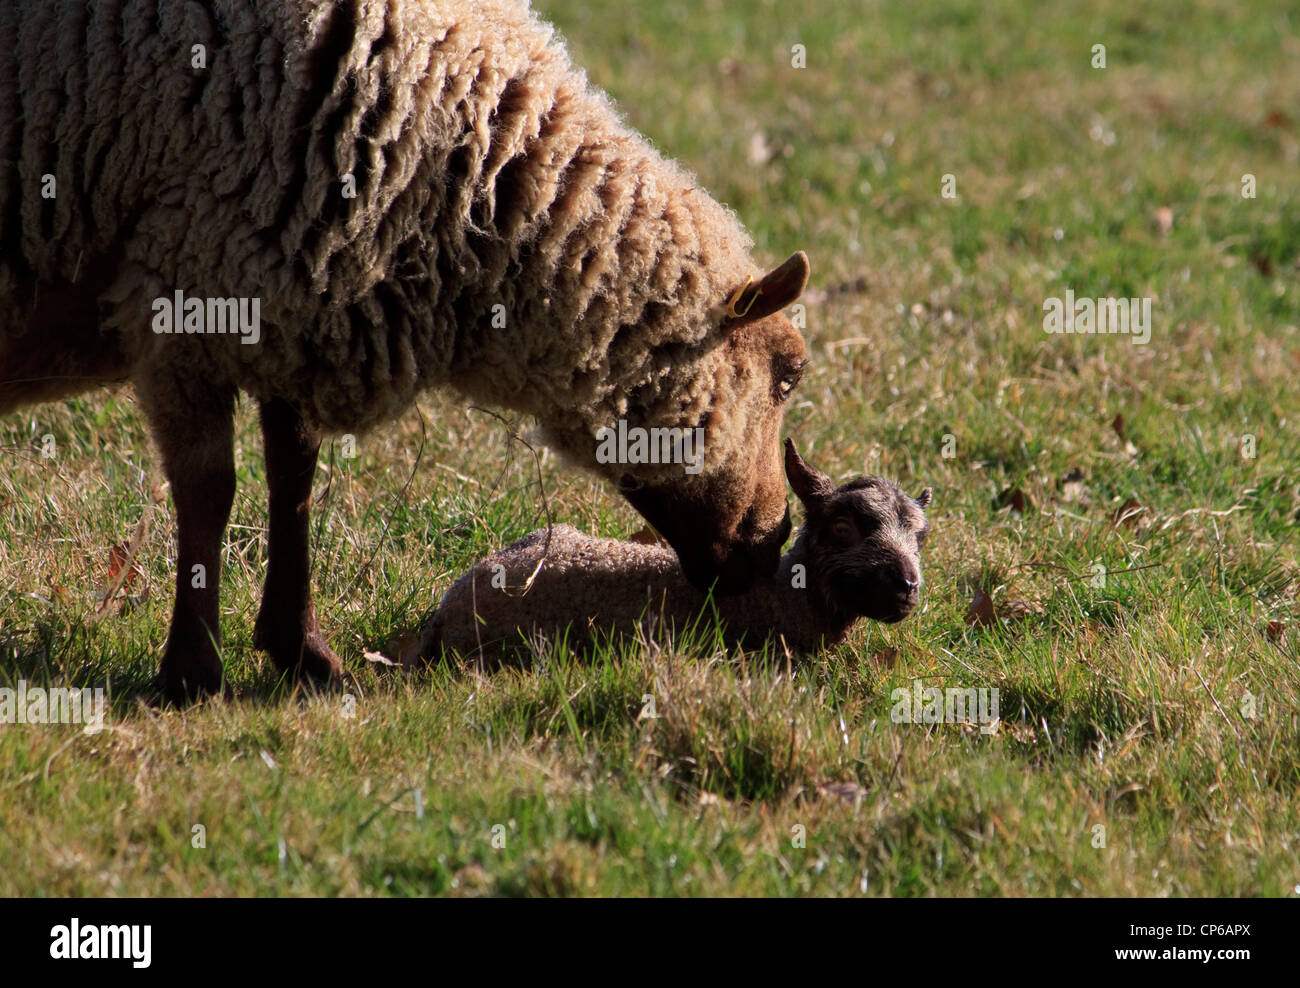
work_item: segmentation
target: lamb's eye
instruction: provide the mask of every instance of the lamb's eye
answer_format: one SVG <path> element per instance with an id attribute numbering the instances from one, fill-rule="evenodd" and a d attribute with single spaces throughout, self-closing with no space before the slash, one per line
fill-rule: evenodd
<path id="1" fill-rule="evenodd" d="M 834 521 L 831 528 L 832 535 L 838 540 L 844 543 L 851 543 L 856 539 L 857 535 L 856 529 L 848 519 L 840 518 Z"/>

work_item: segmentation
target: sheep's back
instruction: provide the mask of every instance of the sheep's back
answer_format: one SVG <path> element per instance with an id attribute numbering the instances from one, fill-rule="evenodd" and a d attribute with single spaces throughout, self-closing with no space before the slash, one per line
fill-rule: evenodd
<path id="1" fill-rule="evenodd" d="M 0 335 L 21 324 L 38 291 L 76 291 L 88 272 L 111 268 L 102 332 L 120 335 L 131 364 L 238 386 L 259 398 L 283 397 L 328 430 L 356 431 L 398 414 L 425 388 L 453 382 L 472 397 L 534 413 L 561 407 L 583 418 L 653 377 L 661 346 L 702 346 L 710 329 L 704 314 L 749 273 L 748 238 L 734 217 L 626 126 L 522 0 L 210 0 L 207 4 L 141 0 L 12 0 L 0 6 Z M 150 332 L 151 302 L 180 290 L 191 296 L 259 298 L 263 340 L 244 346 L 237 337 L 171 337 Z M 57 198 L 39 196 L 42 174 L 58 179 Z"/>

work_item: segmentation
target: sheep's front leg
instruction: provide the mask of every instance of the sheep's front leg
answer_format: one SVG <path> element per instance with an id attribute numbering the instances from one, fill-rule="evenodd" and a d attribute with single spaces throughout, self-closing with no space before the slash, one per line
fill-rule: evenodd
<path id="1" fill-rule="evenodd" d="M 166 697 L 175 702 L 187 702 L 222 689 L 223 671 L 220 648 L 219 611 L 220 554 L 236 485 L 233 452 L 234 390 L 193 388 L 173 380 L 140 382 L 139 397 L 160 451 L 177 513 L 178 547 L 175 606 L 157 683 Z"/>
<path id="2" fill-rule="evenodd" d="M 310 592 L 309 514 L 311 490 L 320 440 L 291 405 L 276 398 L 260 404 L 269 494 L 268 563 L 262 601 L 255 627 L 255 646 L 268 651 L 278 668 L 321 681 L 336 681 L 342 677 L 342 663 L 321 634 Z"/>

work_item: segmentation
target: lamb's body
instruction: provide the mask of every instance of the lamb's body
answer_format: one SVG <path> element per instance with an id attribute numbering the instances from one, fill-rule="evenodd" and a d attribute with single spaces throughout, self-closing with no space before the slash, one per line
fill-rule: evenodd
<path id="1" fill-rule="evenodd" d="M 472 398 L 553 419 L 561 412 L 589 433 L 625 413 L 630 393 L 655 380 L 671 347 L 701 343 L 710 327 L 705 315 L 752 272 L 748 238 L 734 217 L 624 125 L 525 4 L 506 0 L 214 0 L 209 4 L 137 0 L 9 0 L 0 11 L 0 409 L 84 389 L 84 378 L 110 381 L 202 362 L 206 378 L 289 404 L 324 429 L 357 431 L 406 409 L 419 390 L 450 382 Z M 178 339 L 150 331 L 151 302 L 179 290 L 194 296 L 261 298 L 262 339 L 254 346 L 229 336 Z M 89 283 L 100 292 L 101 327 L 82 291 Z M 58 180 L 54 199 L 41 197 L 45 173 Z M 192 68 L 193 45 L 204 45 L 205 68 Z"/>
<path id="2" fill-rule="evenodd" d="M 674 553 L 669 548 L 589 536 L 567 525 L 535 531 L 476 564 L 447 591 L 421 634 L 420 655 L 436 658 L 443 654 L 490 662 L 527 649 L 537 637 L 556 642 L 562 635 L 571 646 L 579 649 L 608 636 L 652 639 L 660 631 L 680 633 L 718 617 L 729 642 L 757 648 L 769 640 L 799 655 L 841 643 L 846 636 L 853 619 L 831 620 L 804 579 L 795 577 L 794 565 L 807 563 L 802 540 L 786 552 L 776 577 L 756 580 L 745 594 L 711 598 L 687 582 Z M 535 571 L 537 575 L 525 593 L 524 586 Z"/>
<path id="3" fill-rule="evenodd" d="M 806 511 L 806 521 L 774 577 L 757 579 L 743 596 L 708 597 L 689 583 L 669 548 L 588 536 L 566 525 L 536 531 L 475 565 L 448 590 L 422 631 L 419 654 L 430 660 L 455 655 L 488 663 L 525 652 L 540 638 L 554 641 L 562 635 L 577 649 L 603 637 L 650 637 L 657 628 L 679 633 L 719 617 L 728 642 L 752 648 L 770 642 L 800 655 L 842 643 L 854 623 L 863 616 L 889 622 L 901 620 L 916 606 L 921 581 L 920 550 L 929 528 L 924 512 L 932 496 L 928 488 L 915 500 L 884 478 L 859 478 L 838 488 L 800 458 L 792 441 L 787 440 L 786 472 Z"/>

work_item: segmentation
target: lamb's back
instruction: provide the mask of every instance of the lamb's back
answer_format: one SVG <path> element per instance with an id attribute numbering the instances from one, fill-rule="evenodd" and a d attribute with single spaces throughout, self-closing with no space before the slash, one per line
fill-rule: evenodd
<path id="1" fill-rule="evenodd" d="M 601 633 L 635 634 L 644 622 L 666 621 L 679 626 L 706 605 L 706 597 L 685 580 L 674 552 L 664 547 L 589 536 L 565 524 L 534 532 L 477 563 L 447 591 L 422 634 L 421 653 L 436 659 L 442 651 L 469 657 L 515 651 L 531 637 L 539 634 L 553 640 L 567 631 L 571 644 L 582 646 Z"/>

